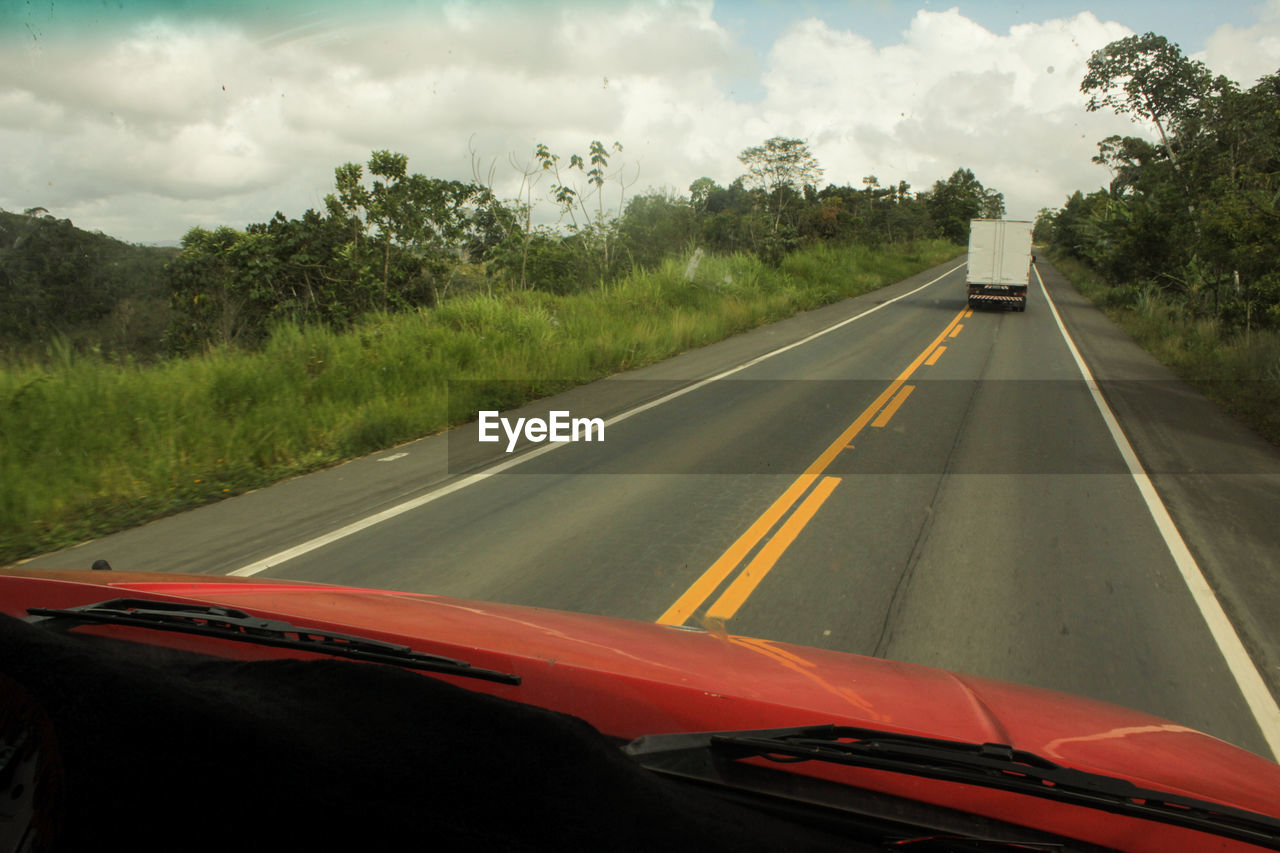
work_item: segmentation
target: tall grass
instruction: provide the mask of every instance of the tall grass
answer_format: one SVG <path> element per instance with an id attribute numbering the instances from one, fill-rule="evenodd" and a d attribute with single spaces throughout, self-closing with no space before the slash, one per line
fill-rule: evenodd
<path id="1" fill-rule="evenodd" d="M 1054 257 L 1054 266 L 1150 354 L 1270 441 L 1280 446 L 1280 331 L 1256 330 L 1246 333 L 1222 330 L 1216 319 L 1196 316 L 1153 285 L 1112 287 L 1086 266 L 1071 258 Z"/>
<path id="2" fill-rule="evenodd" d="M 684 280 L 689 258 L 671 258 L 657 270 L 632 274 L 604 289 L 564 296 L 527 292 L 500 296 L 464 295 L 430 310 L 369 316 L 343 334 L 323 327 L 280 324 L 261 350 L 213 349 L 199 356 L 144 366 L 78 354 L 64 341 L 53 342 L 45 359 L 14 361 L 0 368 L 0 565 L 444 429 L 448 425 L 447 382 L 451 379 L 528 380 L 519 399 L 510 399 L 511 384 L 493 383 L 503 398 L 476 400 L 471 408 L 510 407 L 562 388 L 646 364 L 836 299 L 873 290 L 957 255 L 959 247 L 938 241 L 881 249 L 816 247 L 791 256 L 774 269 L 749 256 L 705 257 L 690 281 Z"/>

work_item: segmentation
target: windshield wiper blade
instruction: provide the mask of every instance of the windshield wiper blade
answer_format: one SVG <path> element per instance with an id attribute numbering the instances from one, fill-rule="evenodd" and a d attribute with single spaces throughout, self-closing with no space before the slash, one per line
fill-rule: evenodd
<path id="1" fill-rule="evenodd" d="M 521 684 L 521 676 L 475 667 L 464 661 L 417 651 L 405 646 L 360 636 L 294 625 L 288 622 L 261 618 L 235 609 L 220 606 L 139 599 L 119 598 L 71 608 L 28 608 L 27 612 L 38 622 L 50 620 L 121 625 L 194 634 L 236 641 L 305 651 L 368 662 L 373 662 L 515 685 Z"/>
<path id="2" fill-rule="evenodd" d="M 1141 788 L 1126 780 L 1065 767 L 1033 753 L 1000 744 L 976 744 L 843 726 L 828 725 L 809 727 L 705 734 L 707 748 L 730 760 L 758 757 L 780 762 L 817 761 L 898 772 L 1016 792 L 1190 828 L 1280 850 L 1280 819 L 1184 796 Z"/>

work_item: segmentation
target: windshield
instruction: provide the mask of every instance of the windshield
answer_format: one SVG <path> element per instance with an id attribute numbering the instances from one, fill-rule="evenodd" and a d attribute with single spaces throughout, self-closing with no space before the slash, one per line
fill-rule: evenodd
<path id="1" fill-rule="evenodd" d="M 548 609 L 707 632 L 739 656 L 715 689 L 765 695 L 758 666 L 788 674 L 877 724 L 967 741 L 1015 743 L 1059 761 L 1161 732 L 1203 732 L 1269 760 L 1280 754 L 1280 419 L 1280 6 L 1269 4 L 938 4 L 893 2 L 388 2 L 378 3 L 4 4 L 0 25 L 0 565 L 217 575 L 256 581 L 303 581 Z M 823 680 L 826 650 L 949 671 L 933 688 L 967 709 L 916 727 L 859 686 Z M 1160 718 L 1099 733 L 1017 711 L 1029 703 L 984 678 L 1111 703 Z M 706 726 L 707 730 L 845 722 L 822 718 Z"/>

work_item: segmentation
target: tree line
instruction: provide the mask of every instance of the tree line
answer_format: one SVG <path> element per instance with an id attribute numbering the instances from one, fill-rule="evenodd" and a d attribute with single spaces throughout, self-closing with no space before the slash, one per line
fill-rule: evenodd
<path id="1" fill-rule="evenodd" d="M 276 317 L 343 325 L 366 311 L 429 307 L 453 293 L 482 288 L 491 291 L 533 290 L 561 294 L 601 286 L 636 268 L 651 269 L 671 255 L 699 248 L 716 253 L 750 252 L 775 265 L 791 252 L 814 241 L 898 242 L 941 236 L 963 244 L 971 217 L 1003 215 L 1003 196 L 963 168 L 920 193 L 904 182 L 883 186 L 875 176 L 864 177 L 860 186 L 830 185 L 818 189 L 823 171 L 804 140 L 776 137 L 741 152 L 745 173 L 725 187 L 704 176 L 692 182 L 685 194 L 661 189 L 627 195 L 637 176 L 620 162 L 624 147 L 592 141 L 586 153 L 563 157 L 539 143 L 526 164 L 511 161 L 521 179 L 516 198 L 500 199 L 491 188 L 494 168 L 476 168 L 473 181 L 444 180 L 410 172 L 405 154 L 375 150 L 366 165 L 347 163 L 335 169 L 335 191 L 326 197 L 324 210 L 310 210 L 294 220 L 281 214 L 241 230 L 192 228 L 168 272 L 178 318 L 171 341 L 179 351 L 226 341 L 251 343 L 265 335 Z M 553 225 L 538 221 L 538 206 L 559 218 Z"/>
<path id="2" fill-rule="evenodd" d="M 971 217 L 1003 215 L 1004 197 L 963 167 L 919 193 L 904 182 L 883 184 L 872 174 L 856 185 L 821 185 L 823 170 L 804 140 L 776 136 L 739 154 L 745 172 L 726 186 L 702 176 L 681 193 L 666 189 L 629 193 L 638 176 L 624 161 L 623 146 L 592 141 L 585 153 L 562 156 L 539 143 L 525 163 L 510 159 L 520 183 L 514 198 L 500 198 L 493 188 L 496 163 L 485 169 L 473 153 L 474 178 L 466 182 L 412 173 L 404 153 L 374 150 L 366 164 L 340 164 L 323 206 L 292 219 L 279 212 L 267 222 L 188 230 L 179 251 L 113 260 L 91 248 L 106 238 L 81 231 L 41 210 L 5 215 L 6 234 L 23 236 L 0 244 L 0 339 L 40 340 L 65 329 L 68 320 L 106 322 L 129 294 L 160 292 L 167 301 L 163 335 L 150 335 L 137 346 L 179 354 L 218 344 L 256 345 L 281 319 L 343 327 L 367 312 L 426 308 L 462 291 L 571 293 L 606 284 L 635 269 L 653 269 L 668 257 L 698 249 L 718 253 L 751 253 L 770 264 L 813 242 L 895 243 L 942 236 L 962 245 Z M 101 265 L 137 279 L 132 289 L 102 278 Z"/>
<path id="3" fill-rule="evenodd" d="M 1183 54 L 1179 46 L 1152 32 L 1115 41 L 1091 55 L 1081 86 L 1090 110 L 1110 109 L 1153 127 L 1157 141 L 1119 134 L 1100 141 L 1093 161 L 1110 169 L 1110 184 L 1087 195 L 1077 190 L 1059 210 L 1043 210 L 1037 220 L 1037 238 L 1092 266 L 1114 286 L 1108 298 L 1114 304 L 1133 304 L 1145 290 L 1154 288 L 1195 317 L 1213 318 L 1229 330 L 1280 326 L 1280 74 L 1268 74 L 1247 90 Z"/>

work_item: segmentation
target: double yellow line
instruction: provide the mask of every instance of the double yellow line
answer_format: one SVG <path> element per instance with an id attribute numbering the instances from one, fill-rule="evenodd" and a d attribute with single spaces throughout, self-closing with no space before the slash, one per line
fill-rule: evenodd
<path id="1" fill-rule="evenodd" d="M 841 453 L 853 447 L 852 441 L 869 422 L 874 427 L 884 427 L 913 390 L 906 382 L 922 364 L 934 365 L 945 349 L 943 341 L 958 334 L 962 326 L 960 321 L 972 313 L 967 308 L 960 311 L 944 329 L 877 398 L 873 401 L 739 538 L 720 556 L 658 620 L 659 624 L 682 625 L 700 608 L 800 499 L 804 499 L 707 610 L 706 621 L 720 624 L 733 617 L 838 485 L 841 478 L 821 475 Z"/>

